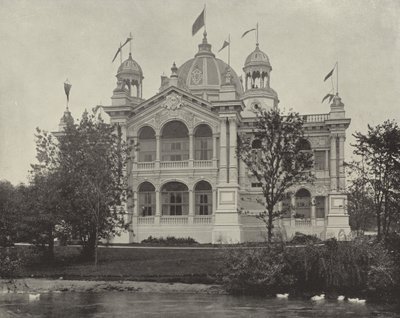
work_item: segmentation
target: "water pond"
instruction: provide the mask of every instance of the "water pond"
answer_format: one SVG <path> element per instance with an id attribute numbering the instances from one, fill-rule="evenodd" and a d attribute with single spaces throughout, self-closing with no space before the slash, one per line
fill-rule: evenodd
<path id="1" fill-rule="evenodd" d="M 317 302 L 300 300 L 284 299 L 270 299 L 251 297 L 240 297 L 221 295 L 187 294 L 167 294 L 120 292 L 82 293 L 66 292 L 62 293 L 51 293 L 29 298 L 29 294 L 0 294 L 0 317 L 75 317 L 187 317 L 341 317 L 400 317 L 400 306 L 390 305 L 362 304 L 325 300 Z"/>

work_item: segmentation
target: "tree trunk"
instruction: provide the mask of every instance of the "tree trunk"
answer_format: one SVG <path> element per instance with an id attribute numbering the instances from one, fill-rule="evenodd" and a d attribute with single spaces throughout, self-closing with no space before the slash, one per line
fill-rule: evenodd
<path id="1" fill-rule="evenodd" d="M 377 229 L 377 238 L 379 242 L 381 239 L 381 211 L 377 211 L 376 213 Z"/>
<path id="2" fill-rule="evenodd" d="M 96 223 L 95 239 L 94 256 L 94 263 L 95 267 L 97 267 L 98 261 L 98 224 Z"/>
<path id="3" fill-rule="evenodd" d="M 50 261 L 53 261 L 54 259 L 54 239 L 52 227 L 50 226 L 48 234 L 49 238 L 48 239 L 48 245 L 47 256 Z"/>
<path id="4" fill-rule="evenodd" d="M 272 210 L 269 206 L 268 211 L 268 221 L 267 225 L 268 233 L 268 243 L 271 243 L 272 239 L 273 220 L 273 207 Z"/>

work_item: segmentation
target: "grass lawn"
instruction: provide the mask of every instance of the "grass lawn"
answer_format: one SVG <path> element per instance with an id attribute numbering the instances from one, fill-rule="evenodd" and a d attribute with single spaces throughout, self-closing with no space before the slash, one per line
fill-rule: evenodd
<path id="1" fill-rule="evenodd" d="M 214 283 L 218 281 L 218 275 L 222 268 L 224 255 L 227 251 L 218 248 L 212 249 L 170 249 L 142 248 L 138 249 L 134 248 L 99 248 L 99 262 L 96 269 L 92 262 L 82 261 L 78 257 L 81 248 L 69 246 L 57 246 L 55 250 L 56 254 L 56 263 L 49 263 L 44 260 L 33 265 L 25 266 L 21 272 L 21 276 L 26 277 L 34 277 L 71 279 L 132 280 L 166 282 L 209 283 Z M 28 248 L 21 246 L 17 248 Z"/>

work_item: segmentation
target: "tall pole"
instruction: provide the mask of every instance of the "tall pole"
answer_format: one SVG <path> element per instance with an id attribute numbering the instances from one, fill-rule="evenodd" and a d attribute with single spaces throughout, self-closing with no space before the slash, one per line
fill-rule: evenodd
<path id="1" fill-rule="evenodd" d="M 229 33 L 228 40 L 229 43 L 228 48 L 228 65 L 230 68 L 230 48 L 231 44 L 230 35 Z"/>
<path id="2" fill-rule="evenodd" d="M 258 29 L 259 31 L 258 27 L 258 23 L 257 21 L 256 28 L 256 44 L 258 47 L 259 43 L 259 38 L 258 31 L 259 33 Z"/>
<path id="3" fill-rule="evenodd" d="M 120 41 L 120 64 L 122 64 L 122 46 L 121 48 L 122 44 Z"/>
<path id="4" fill-rule="evenodd" d="M 337 82 L 336 93 L 336 95 L 338 95 L 338 91 L 339 85 L 338 87 L 339 83 L 338 85 L 339 81 L 339 69 L 338 60 L 336 63 L 337 70 L 336 68 L 336 72 L 337 71 L 336 75 L 337 79 L 336 77 Z"/>
<path id="5" fill-rule="evenodd" d="M 132 53 L 132 36 L 131 32 L 130 31 L 129 37 L 131 40 L 129 41 L 130 51 L 128 52 Z"/>
<path id="6" fill-rule="evenodd" d="M 206 2 L 204 5 L 204 30 L 206 33 Z"/>

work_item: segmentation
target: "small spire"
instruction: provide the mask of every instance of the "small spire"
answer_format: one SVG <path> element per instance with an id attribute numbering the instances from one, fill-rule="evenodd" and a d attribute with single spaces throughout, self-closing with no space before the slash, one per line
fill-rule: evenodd
<path id="1" fill-rule="evenodd" d="M 208 44 L 207 37 L 207 33 L 205 29 L 203 33 L 203 38 L 202 43 L 204 44 Z"/>
<path id="2" fill-rule="evenodd" d="M 178 72 L 178 67 L 177 69 L 176 65 L 174 61 L 173 64 L 171 68 L 171 73 L 172 71 L 171 75 L 171 79 L 173 77 L 178 77 L 177 70 Z"/>

